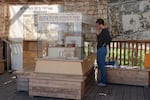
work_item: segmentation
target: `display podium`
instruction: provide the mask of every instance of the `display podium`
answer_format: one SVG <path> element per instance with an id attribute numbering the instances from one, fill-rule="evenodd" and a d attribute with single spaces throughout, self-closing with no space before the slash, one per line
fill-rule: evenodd
<path id="1" fill-rule="evenodd" d="M 92 82 L 93 80 L 94 82 L 94 71 L 93 67 L 96 57 L 94 53 L 94 51 L 95 45 L 89 47 L 88 44 L 92 44 L 90 42 L 86 41 L 85 36 L 85 34 L 95 34 L 95 22 L 94 22 L 92 17 L 85 15 L 81 13 L 53 13 L 55 14 L 39 15 L 38 16 L 38 58 L 34 59 L 36 60 L 35 72 L 30 75 L 29 84 L 29 95 L 32 96 L 41 96 L 52 97 L 61 98 L 74 99 L 81 100 L 84 95 Z"/>

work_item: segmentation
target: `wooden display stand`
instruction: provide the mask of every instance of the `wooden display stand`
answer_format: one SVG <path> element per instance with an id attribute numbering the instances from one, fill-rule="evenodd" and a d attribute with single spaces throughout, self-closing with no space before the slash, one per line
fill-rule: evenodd
<path id="1" fill-rule="evenodd" d="M 35 72 L 32 74 L 29 80 L 29 95 L 32 96 L 39 96 L 54 97 L 61 98 L 74 99 L 81 100 L 85 93 L 89 87 L 91 82 L 94 80 L 94 76 L 93 65 L 95 59 L 95 55 L 91 55 L 93 56 L 89 56 L 89 57 L 82 60 L 72 60 L 54 59 L 46 59 L 40 58 L 42 59 L 37 59 L 36 64 Z"/>
<path id="2" fill-rule="evenodd" d="M 81 100 L 84 95 L 92 82 L 94 76 L 92 76 L 93 72 L 92 68 L 88 74 L 84 76 L 78 75 L 68 75 L 52 74 L 48 74 L 36 73 L 32 74 L 29 83 L 29 95 L 32 96 L 39 96 L 52 97 L 63 98 L 72 99 Z"/>
<path id="3" fill-rule="evenodd" d="M 36 62 L 36 67 L 24 67 L 24 70 L 22 71 L 18 71 L 15 73 L 17 76 L 17 91 L 24 91 L 29 92 L 29 95 L 32 96 L 39 96 L 52 97 L 61 98 L 74 99 L 81 100 L 82 98 L 85 94 L 88 88 L 90 87 L 94 80 L 94 73 L 93 64 L 95 59 L 95 55 L 94 54 L 82 60 L 73 60 L 53 59 L 37 59 Z"/>
<path id="4" fill-rule="evenodd" d="M 29 95 L 32 96 L 41 96 L 52 97 L 74 99 L 81 100 L 81 99 L 84 95 L 89 87 L 90 87 L 94 80 L 94 72 L 93 68 L 90 69 L 87 74 L 83 76 L 81 75 L 68 75 L 54 74 L 42 73 L 38 73 L 34 72 L 34 68 L 29 67 L 31 68 L 25 68 L 24 71 L 18 71 L 15 73 L 17 76 L 16 83 L 17 81 L 17 91 L 22 91 L 29 92 Z"/>
<path id="5" fill-rule="evenodd" d="M 107 68 L 108 82 L 111 83 L 124 84 L 129 85 L 144 86 L 149 86 L 149 76 L 150 78 L 149 74 L 149 71 L 144 69 L 133 69 L 117 68 Z"/>
<path id="6" fill-rule="evenodd" d="M 36 63 L 35 72 L 42 73 L 60 74 L 71 75 L 85 75 L 93 66 L 95 59 L 95 54 L 92 55 L 87 57 L 82 60 L 71 60 L 67 59 L 69 60 L 62 59 L 42 58 L 37 58 L 36 61 L 37 59 Z"/>

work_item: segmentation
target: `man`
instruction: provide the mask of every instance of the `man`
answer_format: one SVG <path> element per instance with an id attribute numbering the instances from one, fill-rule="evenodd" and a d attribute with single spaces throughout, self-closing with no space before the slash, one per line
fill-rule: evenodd
<path id="1" fill-rule="evenodd" d="M 110 43 L 112 39 L 109 32 L 107 28 L 105 28 L 104 24 L 104 20 L 102 19 L 97 19 L 96 23 L 97 25 L 97 29 L 96 33 L 97 37 L 97 61 L 101 74 L 101 82 L 97 84 L 100 86 L 107 86 L 107 77 L 106 73 L 105 62 L 107 51 L 107 47 Z"/>

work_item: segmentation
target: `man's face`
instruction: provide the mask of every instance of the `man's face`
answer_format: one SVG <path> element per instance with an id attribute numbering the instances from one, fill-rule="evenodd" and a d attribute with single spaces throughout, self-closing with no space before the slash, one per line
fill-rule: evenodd
<path id="1" fill-rule="evenodd" d="M 103 28 L 102 27 L 101 28 L 102 24 L 98 24 L 97 22 L 97 28 L 99 29 Z"/>

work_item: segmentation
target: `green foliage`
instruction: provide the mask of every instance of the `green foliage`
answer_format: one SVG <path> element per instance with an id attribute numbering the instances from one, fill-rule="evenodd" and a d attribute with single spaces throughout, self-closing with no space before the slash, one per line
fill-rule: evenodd
<path id="1" fill-rule="evenodd" d="M 112 48 L 110 48 L 110 60 L 117 60 L 117 62 L 121 65 L 128 65 L 135 66 L 139 66 L 143 67 L 144 65 L 145 51 L 146 50 L 134 50 L 134 51 L 131 49 L 120 49 L 122 50 L 118 49 L 114 49 L 114 52 Z M 147 50 L 146 52 L 148 52 Z"/>

